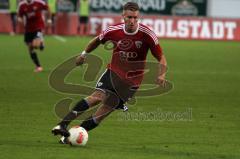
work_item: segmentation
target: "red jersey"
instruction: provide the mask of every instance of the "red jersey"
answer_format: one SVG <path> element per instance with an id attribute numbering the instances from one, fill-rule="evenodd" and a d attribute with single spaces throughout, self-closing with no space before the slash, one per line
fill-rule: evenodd
<path id="1" fill-rule="evenodd" d="M 21 17 L 25 16 L 26 18 L 25 32 L 33 32 L 44 29 L 44 24 L 42 12 L 44 10 L 48 10 L 48 5 L 42 0 L 33 0 L 31 1 L 33 2 L 29 3 L 25 0 L 23 0 L 19 5 L 18 13 L 20 17 Z"/>
<path id="2" fill-rule="evenodd" d="M 104 43 L 110 40 L 114 45 L 113 53 L 111 63 L 108 64 L 108 69 L 109 69 L 116 73 L 119 77 L 128 82 L 132 85 L 139 86 L 141 83 L 143 78 L 144 70 L 147 54 L 150 49 L 154 57 L 159 61 L 160 61 L 162 54 L 162 50 L 159 44 L 158 39 L 155 33 L 146 26 L 142 24 L 138 24 L 137 30 L 133 33 L 129 33 L 125 31 L 125 26 L 123 23 L 108 27 L 108 29 L 102 32 L 99 36 L 100 42 Z"/>

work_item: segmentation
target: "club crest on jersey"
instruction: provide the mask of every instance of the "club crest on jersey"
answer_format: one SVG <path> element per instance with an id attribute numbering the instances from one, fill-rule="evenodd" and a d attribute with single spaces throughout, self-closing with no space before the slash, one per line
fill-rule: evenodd
<path id="1" fill-rule="evenodd" d="M 141 48 L 142 44 L 142 41 L 135 41 L 135 44 L 138 49 Z"/>

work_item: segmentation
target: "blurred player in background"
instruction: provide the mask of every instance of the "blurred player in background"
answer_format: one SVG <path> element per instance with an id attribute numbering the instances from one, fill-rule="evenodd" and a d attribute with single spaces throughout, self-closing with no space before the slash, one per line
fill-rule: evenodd
<path id="1" fill-rule="evenodd" d="M 11 16 L 12 28 L 12 32 L 11 30 L 10 35 L 15 35 L 16 31 L 16 21 L 17 17 L 16 19 L 17 8 L 18 0 L 9 0 L 9 11 Z"/>
<path id="2" fill-rule="evenodd" d="M 60 142 L 65 143 L 67 142 L 67 138 L 70 134 L 67 130 L 67 126 L 82 113 L 92 107 L 100 103 L 103 103 L 93 115 L 83 121 L 80 125 L 82 127 L 89 131 L 98 126 L 100 122 L 116 109 L 122 109 L 125 111 L 128 109 L 125 104 L 134 94 L 137 90 L 142 82 L 147 54 L 149 49 L 154 57 L 156 58 L 159 63 L 157 79 L 156 81 L 160 86 L 165 87 L 166 82 L 165 78 L 166 66 L 167 65 L 165 57 L 159 44 L 158 39 L 154 32 L 139 22 L 139 7 L 137 3 L 129 2 L 123 6 L 123 15 L 124 22 L 110 27 L 92 40 L 81 54 L 76 58 L 76 65 L 82 65 L 84 62 L 88 54 L 94 50 L 101 44 L 111 41 L 115 46 L 113 50 L 111 62 L 108 65 L 106 70 L 97 82 L 96 89 L 91 95 L 79 101 L 71 111 L 64 118 L 60 123 L 51 130 L 54 135 L 62 135 Z"/>
<path id="3" fill-rule="evenodd" d="M 50 9 L 52 14 L 51 18 L 52 20 L 51 33 L 54 34 L 55 34 L 55 17 L 56 19 L 55 15 L 56 17 L 57 7 L 57 0 L 48 0 L 48 5 Z"/>
<path id="4" fill-rule="evenodd" d="M 78 8 L 79 18 L 78 33 L 81 35 L 87 35 L 88 33 L 88 24 L 90 11 L 89 8 L 89 2 L 90 4 L 89 0 L 78 0 Z"/>
<path id="5" fill-rule="evenodd" d="M 44 49 L 43 36 L 42 30 L 43 30 L 45 26 L 44 24 L 43 15 L 43 11 L 47 11 L 47 21 L 49 25 L 52 23 L 51 17 L 51 13 L 48 6 L 44 1 L 40 0 L 25 0 L 19 3 L 18 14 L 18 21 L 24 23 L 25 29 L 24 40 L 28 48 L 30 56 L 36 67 L 34 71 L 37 72 L 41 72 L 43 69 L 40 63 L 37 55 L 35 51 L 35 49 L 40 49 L 41 51 Z"/>

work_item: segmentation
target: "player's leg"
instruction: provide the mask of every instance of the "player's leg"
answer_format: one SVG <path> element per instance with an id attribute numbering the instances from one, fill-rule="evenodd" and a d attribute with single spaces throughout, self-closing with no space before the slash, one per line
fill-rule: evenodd
<path id="1" fill-rule="evenodd" d="M 52 133 L 55 135 L 57 135 L 68 136 L 69 134 L 67 130 L 67 126 L 69 125 L 71 121 L 75 120 L 78 116 L 91 107 L 93 107 L 101 102 L 105 97 L 105 93 L 99 90 L 96 90 L 93 94 L 84 99 L 80 100 L 72 109 L 62 120 L 62 121 L 57 124 L 57 126 L 52 129 Z"/>
<path id="2" fill-rule="evenodd" d="M 33 39 L 32 43 L 32 47 L 35 49 L 39 49 L 42 42 L 41 39 L 37 38 L 36 38 L 34 39 Z"/>
<path id="3" fill-rule="evenodd" d="M 32 60 L 36 67 L 40 67 L 41 66 L 36 52 L 34 50 L 34 48 L 33 48 L 31 43 L 29 43 L 27 44 L 29 53 Z"/>
<path id="4" fill-rule="evenodd" d="M 106 99 L 106 92 L 103 90 L 108 88 L 109 86 L 110 81 L 109 80 L 110 71 L 108 70 L 106 70 L 102 75 L 98 81 L 96 86 L 96 90 L 93 94 L 77 103 L 74 107 L 63 119 L 60 123 L 52 129 L 52 133 L 55 135 L 57 135 L 68 136 L 69 134 L 67 130 L 67 126 L 69 125 L 72 120 L 76 119 L 76 118 L 90 107 L 92 107 L 98 104 L 104 100 Z"/>
<path id="5" fill-rule="evenodd" d="M 87 21 L 86 17 L 80 17 L 79 20 L 79 34 L 82 35 L 86 35 L 87 29 L 87 23 L 86 19 Z"/>
<path id="6" fill-rule="evenodd" d="M 13 35 L 15 35 L 16 31 L 16 13 L 11 13 L 11 18 L 12 26 L 12 30 L 10 34 Z"/>
<path id="7" fill-rule="evenodd" d="M 32 47 L 35 49 L 40 49 L 41 51 L 44 50 L 44 44 L 43 33 L 41 31 L 37 31 L 35 36 L 32 42 Z"/>
<path id="8" fill-rule="evenodd" d="M 102 120 L 104 119 L 119 106 L 121 107 L 120 105 L 124 104 L 124 103 L 119 97 L 116 93 L 110 90 L 111 84 L 108 84 L 104 86 L 104 84 L 103 83 L 100 87 L 96 87 L 99 89 L 102 88 L 101 86 L 105 87 L 106 95 L 103 101 L 102 100 L 103 105 L 100 107 L 98 109 L 95 113 L 95 114 L 84 120 L 80 126 L 84 128 L 88 131 L 89 131 L 97 127 Z M 108 71 L 107 75 L 109 73 Z M 106 75 L 105 77 L 107 77 Z M 102 78 L 104 78 L 103 76 Z M 98 83 L 99 85 L 99 82 Z"/>
<path id="9" fill-rule="evenodd" d="M 103 105 L 100 107 L 98 109 L 95 113 L 95 114 L 84 120 L 80 125 L 80 126 L 84 128 L 88 131 L 89 131 L 95 128 L 108 116 L 115 110 L 118 109 L 123 109 L 124 107 L 128 108 L 124 105 L 125 102 L 121 99 L 119 97 L 116 93 L 112 92 L 108 92 L 107 91 L 105 100 L 103 101 Z M 127 111 L 127 109 L 124 109 L 124 111 Z"/>
<path id="10" fill-rule="evenodd" d="M 80 23 L 79 28 L 79 33 L 80 35 L 84 35 L 83 29 L 83 25 L 84 24 Z"/>
<path id="11" fill-rule="evenodd" d="M 103 105 L 99 107 L 97 111 L 96 110 L 95 114 L 84 120 L 80 125 L 80 126 L 84 128 L 88 131 L 89 131 L 97 127 L 103 119 L 105 119 L 108 115 L 115 110 L 112 106 L 110 106 L 103 104 Z"/>
<path id="12" fill-rule="evenodd" d="M 115 93 L 110 93 L 112 92 L 108 93 L 107 93 L 104 101 L 103 102 L 104 104 L 98 108 L 98 109 L 94 114 L 83 121 L 80 125 L 82 127 L 86 130 L 89 131 L 95 128 L 108 116 L 118 107 L 123 107 L 124 101 L 123 101 L 120 99 L 118 97 Z M 59 143 L 64 144 L 68 144 L 68 140 L 69 139 L 65 138 L 71 134 L 67 133 L 69 134 L 64 136 L 60 139 Z M 110 105 L 112 106 L 109 106 Z M 66 131 L 68 132 L 67 130 Z"/>
<path id="13" fill-rule="evenodd" d="M 114 73 L 110 70 L 106 70 L 105 72 L 98 82 L 97 81 L 96 89 L 103 91 L 106 95 L 103 102 L 103 106 L 100 107 L 93 116 L 90 117 L 83 121 L 83 122 L 80 126 L 84 127 L 87 131 L 91 130 L 94 128 L 105 118 L 113 111 L 117 109 L 122 109 L 127 112 L 128 108 L 123 104 L 134 94 L 135 90 L 132 94 L 130 90 L 131 89 L 126 89 L 130 87 L 130 86 L 124 82 Z"/>
<path id="14" fill-rule="evenodd" d="M 64 118 L 57 126 L 52 129 L 52 133 L 55 135 L 57 135 L 68 136 L 69 134 L 66 128 L 72 120 L 76 119 L 82 112 L 87 110 L 88 108 L 96 105 L 102 102 L 106 105 L 113 106 L 117 105 L 119 103 L 118 100 L 117 94 L 113 92 L 113 87 L 111 83 L 111 72 L 110 70 L 106 70 L 102 75 L 98 81 L 96 85 L 96 90 L 93 94 L 82 101 L 74 107 L 72 111 L 67 114 Z M 91 122 L 92 122 L 93 126 L 94 124 L 92 121 L 95 119 L 89 120 L 88 119 L 85 121 Z"/>
<path id="15" fill-rule="evenodd" d="M 87 22 L 88 18 L 86 17 L 81 17 L 83 18 L 82 25 L 83 35 L 87 35 L 88 31 L 88 27 Z"/>
<path id="16" fill-rule="evenodd" d="M 105 97 L 105 95 L 102 91 L 96 90 L 96 91 L 91 94 L 91 95 L 86 98 L 79 101 L 73 108 L 63 119 L 63 120 L 58 124 L 68 126 L 70 123 L 72 121 L 78 117 L 78 116 L 91 107 L 93 107 L 100 103 Z"/>
<path id="17" fill-rule="evenodd" d="M 55 18 L 55 13 L 52 13 L 52 17 L 51 18 L 52 22 L 51 29 L 52 34 L 55 34 L 55 20 L 56 16 Z"/>
<path id="18" fill-rule="evenodd" d="M 82 35 L 81 27 L 82 23 L 81 20 L 81 16 L 79 16 L 78 22 L 78 26 L 77 31 L 79 35 Z"/>
<path id="19" fill-rule="evenodd" d="M 31 44 L 28 44 L 28 48 L 30 55 L 31 58 L 36 67 L 34 71 L 35 72 L 41 72 L 43 69 L 41 66 L 39 59 L 36 52 L 34 50 Z"/>
<path id="20" fill-rule="evenodd" d="M 31 58 L 36 67 L 35 72 L 39 72 L 42 71 L 42 68 L 36 52 L 35 51 L 33 45 L 33 41 L 36 35 L 36 32 L 32 32 L 34 33 L 25 33 L 24 38 L 24 40 L 28 48 L 28 51 Z"/>
<path id="21" fill-rule="evenodd" d="M 83 23 L 82 25 L 82 29 L 83 35 L 87 35 L 87 27 L 86 23 Z"/>
<path id="22" fill-rule="evenodd" d="M 127 102 L 128 99 L 132 97 L 135 92 L 137 88 L 126 89 L 125 91 L 119 91 L 119 89 L 130 88 L 130 86 L 124 82 L 118 77 L 114 75 L 113 74 L 110 70 L 106 70 L 103 74 L 98 82 L 97 81 L 96 89 L 105 92 L 105 97 L 103 101 L 102 100 L 103 105 L 100 107 L 98 109 L 95 113 L 95 114 L 84 120 L 80 125 L 82 127 L 89 131 L 95 128 L 110 114 L 115 110 L 118 109 L 122 109 L 127 112 L 127 108 L 124 103 Z M 63 144 L 67 144 L 67 138 L 63 137 L 62 137 L 59 142 Z"/>
<path id="23" fill-rule="evenodd" d="M 84 120 L 80 125 L 82 127 L 86 130 L 89 131 L 97 127 L 100 123 L 101 122 L 115 110 L 114 107 L 103 104 L 103 105 L 99 107 L 97 111 L 96 110 L 95 114 Z M 67 144 L 69 143 L 67 138 L 68 134 L 67 136 L 63 136 L 60 140 L 59 143 L 62 144 Z"/>

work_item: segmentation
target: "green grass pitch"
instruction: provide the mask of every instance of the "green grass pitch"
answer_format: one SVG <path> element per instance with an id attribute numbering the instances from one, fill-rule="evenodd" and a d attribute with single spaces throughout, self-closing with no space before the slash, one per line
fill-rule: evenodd
<path id="1" fill-rule="evenodd" d="M 67 59 L 82 51 L 91 37 L 65 37 L 65 43 L 52 36 L 45 36 L 46 50 L 38 55 L 45 70 L 41 73 L 33 73 L 34 68 L 23 42 L 23 36 L 14 36 L 0 35 L 0 159 L 6 159 L 74 159 L 78 158 L 91 159 L 195 159 L 240 159 L 240 73 L 239 69 L 240 49 L 239 42 L 195 41 L 160 40 L 167 58 L 169 69 L 167 78 L 174 84 L 174 90 L 164 95 L 137 99 L 136 105 L 130 107 L 129 114 L 139 115 L 146 112 L 179 113 L 188 112 L 188 120 L 146 120 L 138 117 L 130 119 L 119 111 L 115 112 L 96 129 L 89 133 L 89 141 L 86 147 L 73 147 L 58 144 L 58 138 L 53 136 L 50 131 L 59 120 L 54 111 L 55 104 L 62 99 L 69 97 L 76 101 L 85 96 L 58 92 L 49 87 L 48 77 L 52 70 Z M 83 68 L 79 67 L 73 70 L 70 75 L 66 78 L 66 82 L 81 84 L 81 72 Z M 105 61 L 104 66 L 110 56 L 102 47 L 93 52 Z M 95 82 L 93 81 L 88 84 L 94 86 Z M 79 124 L 76 120 L 73 125 Z M 149 53 L 149 59 L 153 58 Z"/>

